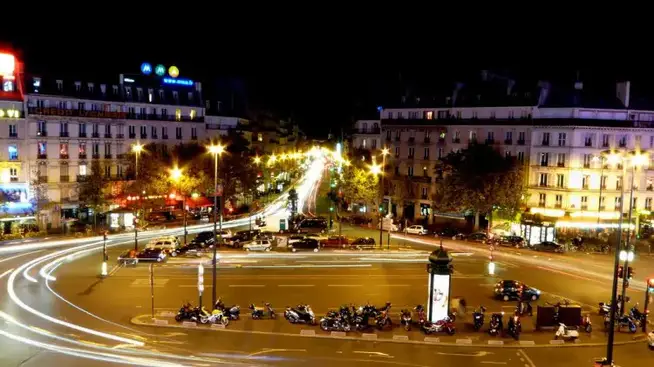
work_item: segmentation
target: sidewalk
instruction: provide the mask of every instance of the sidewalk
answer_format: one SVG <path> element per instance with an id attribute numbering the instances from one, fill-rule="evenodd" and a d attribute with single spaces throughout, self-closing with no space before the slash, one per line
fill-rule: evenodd
<path id="1" fill-rule="evenodd" d="M 471 324 L 457 320 L 456 325 L 457 329 L 455 335 L 450 336 L 444 333 L 426 335 L 415 326 L 409 332 L 400 327 L 398 318 L 393 318 L 393 329 L 380 331 L 372 327 L 365 333 L 357 332 L 324 332 L 318 325 L 291 324 L 283 318 L 283 309 L 276 309 L 277 314 L 277 320 L 252 320 L 247 309 L 241 309 L 241 319 L 233 321 L 225 328 L 221 325 L 203 325 L 187 321 L 177 323 L 174 319 L 176 310 L 158 310 L 153 320 L 150 315 L 140 315 L 131 319 L 132 324 L 143 326 L 184 329 L 189 330 L 205 330 L 278 336 L 329 338 L 337 338 L 347 340 L 403 343 L 416 344 L 434 344 L 452 346 L 483 347 L 506 347 L 513 348 L 536 347 L 586 347 L 606 345 L 606 336 L 604 332 L 599 330 L 588 334 L 580 330 L 578 340 L 574 341 L 554 340 L 554 331 L 533 331 L 533 325 L 527 325 L 524 318 L 520 339 L 516 340 L 508 336 L 490 336 L 486 331 L 488 327 L 487 322 L 479 333 L 474 331 Z M 634 334 L 623 332 L 615 332 L 615 345 L 620 345 L 646 342 L 647 335 L 639 331 Z M 318 321 L 324 312 L 316 312 Z M 597 327 L 602 328 L 601 324 Z"/>

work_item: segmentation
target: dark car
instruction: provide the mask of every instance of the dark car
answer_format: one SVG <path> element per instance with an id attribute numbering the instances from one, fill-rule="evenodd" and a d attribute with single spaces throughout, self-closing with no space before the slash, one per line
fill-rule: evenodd
<path id="1" fill-rule="evenodd" d="M 316 252 L 320 251 L 320 244 L 318 240 L 310 238 L 305 238 L 299 241 L 288 245 L 289 251 L 296 252 L 300 250 L 304 250 Z"/>
<path id="2" fill-rule="evenodd" d="M 541 291 L 537 289 L 529 287 L 523 283 L 515 280 L 503 280 L 496 283 L 494 291 L 496 297 L 503 299 L 504 301 L 515 300 L 528 300 L 535 301 L 539 299 Z"/>
<path id="3" fill-rule="evenodd" d="M 262 232 L 258 229 L 251 230 L 237 231 L 227 242 L 226 240 L 226 245 L 236 248 L 242 248 L 244 244 L 253 240 Z"/>
<path id="4" fill-rule="evenodd" d="M 201 242 L 192 241 L 188 243 L 179 247 L 176 251 L 178 255 L 189 255 L 193 254 L 197 255 L 205 249 L 205 245 L 204 247 Z"/>
<path id="5" fill-rule="evenodd" d="M 308 218 L 301 221 L 295 228 L 297 233 L 323 233 L 327 231 L 328 225 L 326 218 Z"/>
<path id="6" fill-rule="evenodd" d="M 549 241 L 545 241 L 540 243 L 533 246 L 534 250 L 546 252 L 562 253 L 565 251 L 564 250 L 563 246 L 555 242 Z"/>
<path id="7" fill-rule="evenodd" d="M 464 238 L 468 241 L 475 242 L 479 242 L 483 243 L 487 241 L 488 240 L 488 236 L 485 233 L 479 232 L 475 233 L 473 233 L 465 237 L 467 238 Z"/>
<path id="8" fill-rule="evenodd" d="M 154 248 L 146 248 L 139 252 L 136 256 L 139 262 L 146 261 L 150 261 L 161 262 L 165 260 L 166 256 L 165 252 L 163 248 L 156 247 Z"/>
<path id="9" fill-rule="evenodd" d="M 436 236 L 439 237 L 448 238 L 452 238 L 461 232 L 453 228 L 445 228 L 436 232 Z"/>
<path id="10" fill-rule="evenodd" d="M 199 246 L 204 248 L 212 246 L 215 242 L 214 234 L 213 231 L 205 231 L 198 233 L 198 235 L 190 242 L 194 243 Z"/>
<path id="11" fill-rule="evenodd" d="M 499 241 L 499 245 L 504 246 L 516 247 L 517 248 L 524 247 L 525 242 L 523 238 L 519 236 L 502 236 Z"/>
<path id="12" fill-rule="evenodd" d="M 357 249 L 361 250 L 366 249 L 373 249 L 377 246 L 376 245 L 374 238 L 368 237 L 363 237 L 355 239 L 351 244 L 351 247 Z"/>

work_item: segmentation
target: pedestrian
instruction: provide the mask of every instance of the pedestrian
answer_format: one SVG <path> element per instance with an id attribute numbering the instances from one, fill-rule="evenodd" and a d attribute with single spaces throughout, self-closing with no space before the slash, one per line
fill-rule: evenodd
<path id="1" fill-rule="evenodd" d="M 463 315 L 466 314 L 467 308 L 467 303 L 465 299 L 463 298 L 462 297 L 459 301 L 459 307 L 458 305 L 459 310 L 459 314 Z"/>

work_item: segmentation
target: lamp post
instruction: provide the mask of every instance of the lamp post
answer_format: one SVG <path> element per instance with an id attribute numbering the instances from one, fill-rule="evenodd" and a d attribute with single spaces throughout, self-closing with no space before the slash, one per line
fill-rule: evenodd
<path id="1" fill-rule="evenodd" d="M 204 268 L 202 264 L 198 264 L 198 282 L 199 302 L 198 307 L 202 308 L 202 297 L 204 290 L 204 278 L 203 280 L 204 272 Z"/>
<path id="2" fill-rule="evenodd" d="M 223 195 L 221 192 L 219 196 L 218 183 L 218 158 L 224 151 L 224 147 L 219 144 L 217 145 L 210 145 L 208 148 L 209 152 L 214 156 L 214 213 L 213 217 L 214 227 L 213 265 L 212 274 L 212 304 L 215 305 L 217 298 L 217 258 L 217 249 L 218 245 L 217 232 L 217 215 L 219 206 L 218 205 L 218 197 Z M 220 230 L 221 234 L 220 238 L 222 243 L 222 200 L 221 202 Z"/>
<path id="3" fill-rule="evenodd" d="M 187 242 L 187 225 L 186 204 L 185 206 L 186 200 L 186 196 L 183 191 L 181 185 L 181 180 L 183 176 L 183 172 L 180 168 L 176 167 L 170 170 L 170 174 L 171 180 L 177 183 L 178 189 L 182 195 L 183 207 L 182 206 L 183 214 L 183 234 L 184 244 L 188 243 Z"/>
<path id="4" fill-rule="evenodd" d="M 380 248 L 382 247 L 383 235 L 383 220 L 382 211 L 384 199 L 384 179 L 386 155 L 390 154 L 389 153 L 389 149 L 384 147 L 381 152 L 382 156 L 381 176 L 380 185 L 380 193 L 381 197 L 379 209 L 380 225 Z M 390 243 L 388 245 L 390 248 Z"/>
<path id="5" fill-rule="evenodd" d="M 599 156 L 595 156 L 591 159 L 596 162 L 600 161 L 601 166 L 600 177 L 599 199 L 598 197 L 598 208 L 597 229 L 597 234 L 599 235 L 600 214 L 602 209 L 602 194 L 604 186 L 603 183 L 604 163 L 605 157 L 601 155 Z"/>
<path id="6" fill-rule="evenodd" d="M 135 180 L 138 184 L 139 161 L 139 157 L 143 149 L 143 145 L 139 143 L 133 145 L 131 149 L 135 156 Z M 136 213 L 133 221 L 134 227 L 134 249 L 136 253 L 138 250 L 138 231 L 137 227 L 138 223 L 138 210 L 137 208 Z"/>
<path id="7" fill-rule="evenodd" d="M 373 175 L 377 176 L 383 173 L 382 170 L 381 166 L 376 163 L 375 158 L 373 155 L 372 162 L 372 163 L 370 167 L 370 171 Z M 379 211 L 379 215 L 380 237 L 380 243 L 379 245 L 381 248 L 382 244 L 382 235 L 383 237 L 382 231 L 382 227 L 383 227 L 381 219 L 381 201 L 380 204 Z"/>

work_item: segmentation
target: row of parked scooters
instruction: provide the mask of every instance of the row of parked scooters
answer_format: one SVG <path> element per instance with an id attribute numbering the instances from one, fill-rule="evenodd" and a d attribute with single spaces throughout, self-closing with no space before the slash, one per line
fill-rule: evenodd
<path id="1" fill-rule="evenodd" d="M 615 321 L 616 326 L 619 332 L 622 328 L 626 327 L 630 333 L 635 333 L 640 326 L 647 321 L 647 315 L 644 313 L 638 310 L 638 302 L 633 306 L 628 313 L 621 315 L 620 308 L 620 303 L 618 302 L 618 306 L 616 310 Z M 604 326 L 607 331 L 610 327 L 610 321 L 611 303 L 600 303 L 599 308 L 600 314 L 604 316 Z"/>
<path id="2" fill-rule="evenodd" d="M 208 312 L 204 307 L 194 307 L 189 303 L 183 305 L 175 316 L 175 320 L 178 322 L 186 321 L 199 322 L 202 324 L 221 324 L 227 326 L 231 320 L 238 320 L 240 317 L 240 306 L 236 305 L 226 307 L 223 301 L 219 298 L 214 306 L 212 312 Z M 264 303 L 264 307 L 258 307 L 252 304 L 249 307 L 252 319 L 261 319 L 266 318 L 275 319 L 276 315 L 270 303 Z"/>

